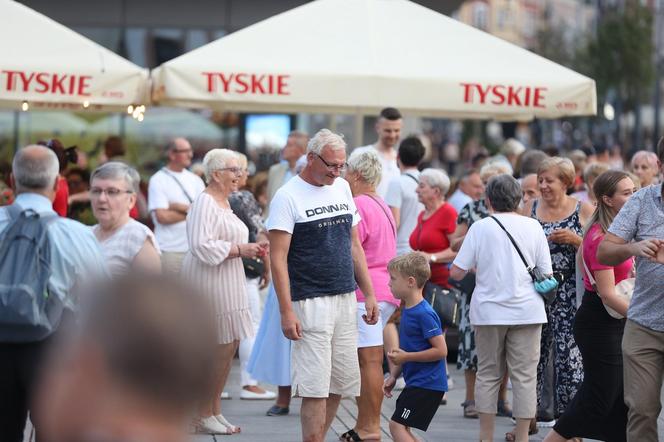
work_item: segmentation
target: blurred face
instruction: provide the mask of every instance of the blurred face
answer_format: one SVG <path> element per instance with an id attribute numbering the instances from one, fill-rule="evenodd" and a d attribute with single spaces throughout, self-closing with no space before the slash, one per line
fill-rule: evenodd
<path id="1" fill-rule="evenodd" d="M 464 179 L 459 183 L 459 187 L 461 191 L 470 197 L 475 201 L 479 200 L 482 196 L 484 192 L 484 184 L 481 179 L 479 174 L 474 173 Z"/>
<path id="2" fill-rule="evenodd" d="M 426 179 L 421 179 L 416 190 L 417 195 L 420 202 L 426 206 L 432 205 L 439 201 L 441 198 L 439 189 L 431 186 L 427 183 Z"/>
<path id="3" fill-rule="evenodd" d="M 351 169 L 347 169 L 345 173 L 344 174 L 344 178 L 349 184 L 353 196 L 357 196 L 357 189 L 358 177 L 356 172 Z"/>
<path id="4" fill-rule="evenodd" d="M 345 149 L 334 150 L 326 146 L 322 149 L 320 154 L 310 152 L 308 155 L 308 163 L 312 177 L 317 185 L 331 185 L 344 171 L 346 167 L 346 154 Z"/>
<path id="5" fill-rule="evenodd" d="M 120 225 L 129 220 L 129 212 L 136 202 L 136 196 L 123 179 L 112 180 L 95 178 L 91 183 L 90 192 L 91 204 L 94 216 L 97 220 L 102 228 L 108 228 Z"/>
<path id="6" fill-rule="evenodd" d="M 627 201 L 636 191 L 636 187 L 630 178 L 626 177 L 617 184 L 615 192 L 611 197 L 603 196 L 602 199 L 605 204 L 610 207 L 613 213 L 617 214 Z"/>
<path id="7" fill-rule="evenodd" d="M 221 187 L 228 192 L 233 192 L 238 190 L 241 179 L 243 175 L 243 170 L 236 159 L 231 159 L 226 162 L 226 164 L 224 168 L 214 171 L 211 178 Z"/>
<path id="8" fill-rule="evenodd" d="M 248 178 L 248 169 L 246 165 L 244 167 L 240 166 L 241 168 L 241 174 L 238 178 L 238 188 L 243 188 L 246 186 Z"/>
<path id="9" fill-rule="evenodd" d="M 292 136 L 288 136 L 287 143 L 282 152 L 283 159 L 289 162 L 294 162 L 298 159 L 303 155 L 305 150 L 301 146 L 298 142 L 298 137 Z"/>
<path id="10" fill-rule="evenodd" d="M 521 186 L 523 194 L 522 200 L 524 205 L 530 201 L 536 199 L 540 196 L 538 185 L 538 178 L 536 174 L 530 174 L 522 179 Z"/>
<path id="11" fill-rule="evenodd" d="M 176 142 L 176 147 L 169 152 L 169 158 L 171 165 L 179 169 L 183 169 L 189 167 L 191 164 L 193 156 L 193 152 L 192 148 L 190 144 L 187 140 L 183 139 L 178 139 Z"/>
<path id="12" fill-rule="evenodd" d="M 550 200 L 559 198 L 566 194 L 566 190 L 567 186 L 565 184 L 559 177 L 559 172 L 557 168 L 552 168 L 545 171 L 538 175 L 538 186 L 542 200 Z"/>
<path id="13" fill-rule="evenodd" d="M 652 167 L 648 163 L 645 158 L 640 158 L 634 163 L 633 171 L 641 181 L 641 186 L 644 187 L 653 184 L 654 180 L 658 172 L 656 167 Z"/>
<path id="14" fill-rule="evenodd" d="M 381 117 L 378 120 L 375 127 L 377 132 L 379 143 L 386 147 L 395 148 L 400 138 L 401 129 L 403 124 L 401 119 L 392 121 Z"/>
<path id="15" fill-rule="evenodd" d="M 389 271 L 390 276 L 390 280 L 388 284 L 391 291 L 395 298 L 400 299 L 408 295 L 413 288 L 416 284 L 414 277 L 406 277 L 398 272 L 393 271 Z"/>

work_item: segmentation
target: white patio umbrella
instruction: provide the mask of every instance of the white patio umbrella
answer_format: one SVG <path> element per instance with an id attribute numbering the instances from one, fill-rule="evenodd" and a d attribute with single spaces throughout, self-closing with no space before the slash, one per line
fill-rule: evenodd
<path id="1" fill-rule="evenodd" d="M 522 120 L 596 114 L 596 92 L 593 80 L 521 48 L 407 0 L 318 0 L 277 15 L 206 45 L 163 64 L 152 72 L 154 101 L 166 105 L 214 108 L 239 111 L 365 113 L 375 114 L 384 106 L 393 106 L 408 114 L 438 117 Z"/>
<path id="2" fill-rule="evenodd" d="M 100 119 L 89 126 L 89 134 L 96 136 L 118 135 L 121 131 L 120 118 L 124 118 L 124 135 L 139 140 L 148 140 L 152 142 L 164 142 L 175 137 L 184 137 L 189 139 L 221 142 L 224 134 L 219 127 L 203 116 L 191 111 L 179 109 L 152 108 L 145 116 L 144 120 L 140 122 L 128 115 L 113 115 Z"/>
<path id="3" fill-rule="evenodd" d="M 18 114 L 20 128 L 30 134 L 57 137 L 63 134 L 69 134 L 84 135 L 88 129 L 88 125 L 87 121 L 70 113 L 49 111 L 43 112 L 22 112 Z M 16 122 L 14 112 L 0 112 L 0 132 L 11 133 Z"/>
<path id="4" fill-rule="evenodd" d="M 0 15 L 2 22 L 0 29 L 0 60 L 0 107 L 19 109 L 23 106 L 33 109 L 52 109 L 80 110 L 84 109 L 107 110 L 125 110 L 128 105 L 145 103 L 148 93 L 148 71 L 136 65 L 43 15 L 13 0 L 0 0 Z"/>

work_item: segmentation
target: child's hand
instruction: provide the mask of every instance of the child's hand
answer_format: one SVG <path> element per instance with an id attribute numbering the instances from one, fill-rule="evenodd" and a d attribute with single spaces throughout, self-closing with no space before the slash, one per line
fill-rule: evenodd
<path id="1" fill-rule="evenodd" d="M 409 353 L 399 348 L 398 348 L 388 352 L 387 356 L 392 363 L 396 365 L 402 365 L 406 360 L 407 354 Z"/>
<path id="2" fill-rule="evenodd" d="M 391 375 L 384 380 L 383 388 L 382 386 L 383 393 L 385 397 L 390 398 L 392 397 L 392 391 L 395 385 L 396 381 L 396 379 Z"/>

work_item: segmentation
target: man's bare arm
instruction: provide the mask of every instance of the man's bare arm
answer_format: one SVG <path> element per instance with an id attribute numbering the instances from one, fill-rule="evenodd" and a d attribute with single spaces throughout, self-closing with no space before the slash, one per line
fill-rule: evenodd
<path id="1" fill-rule="evenodd" d="M 281 319 L 282 331 L 287 338 L 293 340 L 297 340 L 301 338 L 301 326 L 292 308 L 290 287 L 287 260 L 292 235 L 286 231 L 276 230 L 269 231 L 270 249 L 270 265 L 272 273 L 273 283 L 279 304 Z"/>

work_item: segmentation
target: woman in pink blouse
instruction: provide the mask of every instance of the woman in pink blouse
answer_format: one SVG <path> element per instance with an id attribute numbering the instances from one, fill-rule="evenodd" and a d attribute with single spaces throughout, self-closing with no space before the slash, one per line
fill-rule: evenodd
<path id="1" fill-rule="evenodd" d="M 189 249 L 183 263 L 182 274 L 190 282 L 197 285 L 208 298 L 215 310 L 218 341 L 218 377 L 214 391 L 210 391 L 210 401 L 201 405 L 201 415 L 197 425 L 199 432 L 211 434 L 231 434 L 239 432 L 240 428 L 229 423 L 221 413 L 220 397 L 227 379 L 240 340 L 253 335 L 252 319 L 247 296 L 245 275 L 241 257 L 266 256 L 268 243 L 248 243 L 248 228 L 231 210 L 228 198 L 231 193 L 237 190 L 239 178 L 242 172 L 235 152 L 225 149 L 213 149 L 206 154 L 203 161 L 208 187 L 193 201 L 186 220 Z"/>
<path id="2" fill-rule="evenodd" d="M 389 318 L 399 305 L 399 301 L 392 296 L 389 286 L 388 262 L 396 256 L 396 225 L 389 206 L 376 194 L 376 187 L 381 179 L 382 167 L 379 159 L 373 149 L 350 156 L 345 177 L 349 184 L 354 197 L 354 201 L 361 218 L 358 228 L 358 234 L 364 250 L 370 276 L 380 311 L 381 321 L 373 325 L 367 325 L 361 317 L 367 313 L 364 309 L 364 296 L 360 289 L 356 290 L 358 305 L 358 356 L 360 364 L 361 384 L 361 395 L 357 398 L 358 414 L 356 425 L 341 436 L 341 440 L 377 440 L 381 439 L 380 420 L 380 413 L 383 395 L 382 391 L 383 375 L 382 367 L 383 357 L 383 329 Z"/>

